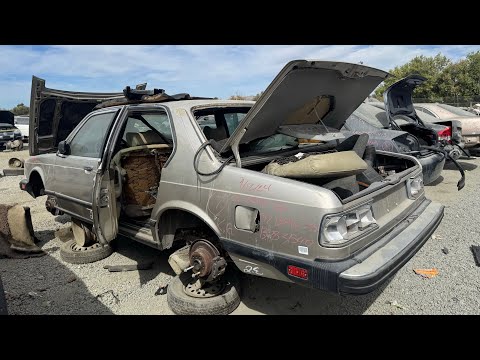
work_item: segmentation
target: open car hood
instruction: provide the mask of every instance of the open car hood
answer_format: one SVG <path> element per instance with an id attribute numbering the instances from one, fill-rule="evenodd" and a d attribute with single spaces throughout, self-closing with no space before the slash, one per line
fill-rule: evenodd
<path id="1" fill-rule="evenodd" d="M 388 76 L 387 72 L 362 65 L 339 62 L 295 60 L 288 63 L 274 79 L 247 114 L 230 137 L 226 141 L 221 148 L 220 152 L 224 152 L 231 148 L 235 153 L 240 143 L 246 143 L 256 139 L 272 135 L 280 128 L 299 126 L 303 132 L 310 127 L 312 132 L 321 128 L 332 128 L 338 130 L 342 127 L 346 120 L 370 93 Z"/>
<path id="2" fill-rule="evenodd" d="M 106 93 L 74 92 L 45 88 L 45 80 L 33 76 L 32 81 L 30 106 L 29 143 L 30 155 L 52 152 L 56 151 L 59 142 L 65 139 L 68 135 L 83 118 L 99 103 L 105 100 L 114 98 L 123 97 L 123 93 Z"/>
<path id="3" fill-rule="evenodd" d="M 14 114 L 11 112 L 7 110 L 0 110 L 0 123 L 7 124 L 14 126 Z"/>
<path id="4" fill-rule="evenodd" d="M 412 94 L 414 89 L 425 82 L 427 79 L 419 75 L 410 75 L 396 82 L 386 89 L 384 93 L 384 104 L 387 115 L 387 119 L 391 122 L 395 116 L 401 115 L 406 116 L 415 121 L 420 120 L 413 105 L 412 98 Z"/>

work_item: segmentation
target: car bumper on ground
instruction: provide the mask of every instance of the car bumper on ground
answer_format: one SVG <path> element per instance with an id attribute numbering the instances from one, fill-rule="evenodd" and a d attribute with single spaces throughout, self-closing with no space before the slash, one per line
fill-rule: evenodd
<path id="1" fill-rule="evenodd" d="M 320 259 L 310 260 L 301 259 L 243 245 L 224 239 L 223 244 L 226 250 L 231 254 L 273 267 L 284 276 L 296 283 L 315 288 L 345 294 L 365 294 L 374 290 L 391 277 L 417 252 L 430 237 L 442 220 L 444 212 L 444 206 L 426 199 L 407 217 L 382 238 L 350 258 L 337 261 L 325 261 Z M 292 266 L 297 272 L 292 274 Z"/>
<path id="2" fill-rule="evenodd" d="M 423 180 L 424 184 L 428 184 L 435 181 L 440 175 L 444 167 L 446 159 L 445 155 L 441 153 L 432 153 L 428 154 L 430 155 L 417 157 L 422 166 Z"/>

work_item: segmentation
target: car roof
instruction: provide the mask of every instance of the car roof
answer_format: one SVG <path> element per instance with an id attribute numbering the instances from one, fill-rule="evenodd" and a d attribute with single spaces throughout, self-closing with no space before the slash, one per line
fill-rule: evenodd
<path id="1" fill-rule="evenodd" d="M 201 99 L 197 100 L 192 100 L 170 101 L 155 103 L 142 103 L 132 104 L 116 105 L 99 109 L 94 111 L 95 113 L 100 112 L 108 111 L 117 110 L 124 107 L 135 108 L 149 107 L 150 108 L 153 106 L 163 107 L 167 107 L 172 110 L 179 109 L 183 109 L 188 111 L 193 108 L 200 107 L 232 106 L 238 105 L 239 106 L 253 106 L 254 102 L 255 101 L 239 100 Z"/>

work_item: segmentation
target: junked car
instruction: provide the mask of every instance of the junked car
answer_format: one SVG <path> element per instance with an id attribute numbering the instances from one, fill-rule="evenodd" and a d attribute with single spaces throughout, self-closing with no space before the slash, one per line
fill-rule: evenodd
<path id="1" fill-rule="evenodd" d="M 462 136 L 465 143 L 465 149 L 474 152 L 480 150 L 480 118 L 477 116 L 467 111 L 447 104 L 435 103 L 415 103 L 414 106 L 415 110 L 420 114 L 422 112 L 439 119 L 444 120 L 456 120 L 461 122 L 462 130 Z"/>
<path id="2" fill-rule="evenodd" d="M 61 257 L 75 263 L 97 261 L 111 253 L 110 243 L 120 234 L 160 250 L 175 248 L 168 261 L 176 273 L 167 290 L 167 300 L 174 313 L 230 313 L 239 304 L 238 283 L 233 275 L 238 270 L 246 274 L 290 282 L 337 293 L 360 294 L 372 291 L 389 278 L 419 250 L 442 221 L 444 207 L 427 199 L 424 191 L 421 164 L 414 156 L 367 148 L 368 134 L 346 137 L 339 132 L 347 118 L 388 74 L 383 71 L 362 65 L 338 62 L 295 60 L 285 66 L 257 101 L 194 99 L 187 94 L 171 95 L 145 90 L 140 100 L 132 100 L 133 91 L 126 89 L 124 101 L 107 101 L 85 116 L 69 135 L 56 138 L 57 149 L 30 142 L 30 158 L 25 161 L 25 178 L 19 186 L 35 197 L 47 193 L 51 212 L 61 211 L 72 216 L 75 239 L 61 247 Z M 32 98 L 36 100 L 31 115 L 32 127 L 50 126 L 49 132 L 56 133 L 57 115 L 69 123 L 69 118 L 57 113 L 43 116 L 41 92 L 48 91 L 40 86 L 32 88 Z M 73 100 L 70 94 L 55 90 L 56 97 L 66 103 Z M 356 177 L 366 173 L 372 181 L 359 183 Z M 309 143 L 309 138 L 325 139 L 323 143 Z"/>
<path id="3" fill-rule="evenodd" d="M 22 136 L 21 132 L 14 124 L 14 115 L 12 112 L 5 110 L 0 110 L 0 150 L 5 150 L 7 144 L 11 144 L 14 142 L 18 142 L 21 148 L 22 142 Z"/>
<path id="4" fill-rule="evenodd" d="M 398 81 L 390 86 L 385 93 L 385 102 L 365 102 L 359 106 L 347 120 L 342 130 L 345 134 L 360 133 L 369 133 L 369 144 L 380 149 L 408 154 L 416 157 L 422 164 L 424 183 L 429 184 L 433 182 L 440 176 L 446 160 L 453 160 L 459 169 L 462 176 L 457 186 L 459 190 L 464 186 L 465 179 L 463 169 L 456 161 L 462 153 L 463 146 L 460 123 L 453 120 L 443 125 L 423 122 L 417 114 L 412 104 L 412 93 L 415 87 L 421 84 L 425 79 L 415 74 Z"/>
<path id="5" fill-rule="evenodd" d="M 15 116 L 14 119 L 15 126 L 19 129 L 22 135 L 23 141 L 28 141 L 29 133 L 29 116 Z"/>

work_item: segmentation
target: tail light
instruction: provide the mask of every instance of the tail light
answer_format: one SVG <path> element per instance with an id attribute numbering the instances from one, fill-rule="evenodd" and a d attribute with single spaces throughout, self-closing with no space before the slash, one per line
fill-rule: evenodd
<path id="1" fill-rule="evenodd" d="M 438 138 L 439 140 L 443 140 L 449 143 L 451 143 L 452 129 L 450 126 L 447 126 L 446 129 L 438 131 Z"/>

